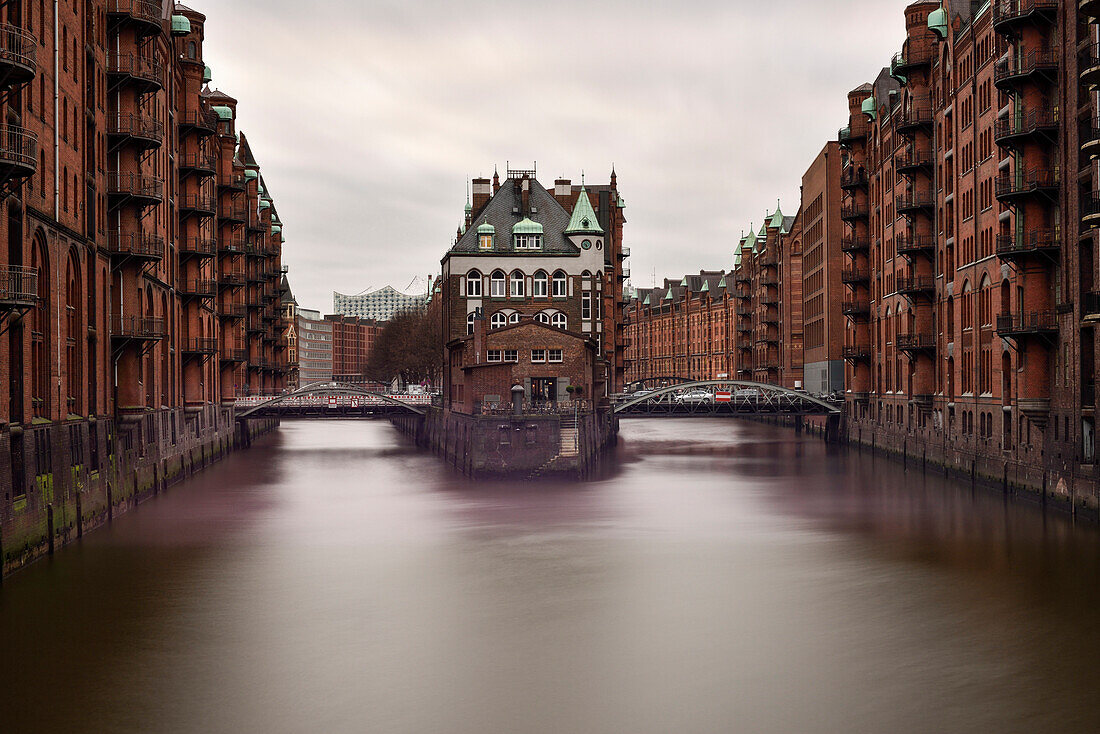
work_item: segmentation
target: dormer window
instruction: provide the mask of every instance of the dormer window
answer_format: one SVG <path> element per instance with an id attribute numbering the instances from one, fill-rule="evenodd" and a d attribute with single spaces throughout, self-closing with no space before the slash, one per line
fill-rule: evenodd
<path id="1" fill-rule="evenodd" d="M 479 235 L 479 250 L 493 250 L 493 235 L 489 234 Z"/>
<path id="2" fill-rule="evenodd" d="M 542 246 L 542 235 L 536 234 L 523 234 L 514 236 L 514 248 L 518 250 L 541 250 Z"/>

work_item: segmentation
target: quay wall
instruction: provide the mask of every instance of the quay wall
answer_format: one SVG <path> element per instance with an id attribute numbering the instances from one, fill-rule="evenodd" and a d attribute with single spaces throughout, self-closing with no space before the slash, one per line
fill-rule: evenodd
<path id="1" fill-rule="evenodd" d="M 201 408 L 173 408 L 98 418 L 83 418 L 25 426 L 0 425 L 0 491 L 5 499 L 0 508 L 0 567 L 5 575 L 73 541 L 117 515 L 134 509 L 138 503 L 216 462 L 235 449 L 249 446 L 254 438 L 279 426 L 276 417 L 236 422 L 232 406 L 207 405 Z"/>

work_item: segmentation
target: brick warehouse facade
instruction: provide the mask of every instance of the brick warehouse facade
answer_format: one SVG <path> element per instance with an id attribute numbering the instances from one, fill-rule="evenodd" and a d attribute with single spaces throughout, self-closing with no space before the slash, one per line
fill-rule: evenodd
<path id="1" fill-rule="evenodd" d="M 236 100 L 207 88 L 211 74 L 202 57 L 205 16 L 182 6 L 148 0 L 92 0 L 80 3 L 5 3 L 0 41 L 0 72 L 6 123 L 0 138 L 0 167 L 6 212 L 0 223 L 8 247 L 0 248 L 0 370 L 0 449 L 5 479 L 0 514 L 0 555 L 6 568 L 81 531 L 144 492 L 198 468 L 235 442 L 231 401 L 240 393 L 281 387 L 286 346 L 277 302 L 282 241 L 281 224 L 246 138 L 235 130 Z"/>

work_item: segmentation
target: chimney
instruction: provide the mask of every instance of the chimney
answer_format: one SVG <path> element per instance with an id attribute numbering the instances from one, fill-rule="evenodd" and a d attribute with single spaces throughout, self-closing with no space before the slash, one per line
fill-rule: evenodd
<path id="1" fill-rule="evenodd" d="M 472 180 L 472 204 L 473 212 L 471 220 L 475 220 L 490 200 L 490 179 L 482 178 Z"/>
<path id="2" fill-rule="evenodd" d="M 529 177 L 525 176 L 523 177 L 521 185 L 521 213 L 523 217 L 529 217 L 531 212 L 530 207 L 530 193 L 531 181 Z"/>
<path id="3" fill-rule="evenodd" d="M 557 179 L 555 182 L 554 195 L 556 200 L 568 211 L 571 197 L 571 180 L 567 179 Z"/>

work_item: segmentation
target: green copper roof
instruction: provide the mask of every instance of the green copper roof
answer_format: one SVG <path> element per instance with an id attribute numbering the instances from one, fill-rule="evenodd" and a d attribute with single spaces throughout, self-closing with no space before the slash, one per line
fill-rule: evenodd
<path id="1" fill-rule="evenodd" d="M 477 229 L 478 234 L 495 234 L 495 227 L 486 221 L 484 221 Z"/>
<path id="2" fill-rule="evenodd" d="M 642 305 L 650 305 L 650 296 L 651 295 L 647 294 L 644 299 Z"/>
<path id="3" fill-rule="evenodd" d="M 718 288 L 724 289 L 728 288 L 727 282 L 726 281 L 726 277 L 723 275 L 718 284 Z"/>
<path id="4" fill-rule="evenodd" d="M 700 292 L 709 292 L 710 288 L 709 287 L 709 281 L 704 281 L 702 288 L 701 287 Z"/>
<path id="5" fill-rule="evenodd" d="M 734 262 L 735 268 L 740 267 L 742 260 L 742 256 L 740 251 L 735 252 Z"/>
<path id="6" fill-rule="evenodd" d="M 579 197 L 568 226 L 565 231 L 565 235 L 582 234 L 602 234 L 603 232 L 584 187 L 582 186 Z"/>
<path id="7" fill-rule="evenodd" d="M 259 207 L 261 210 L 270 208 L 273 203 L 269 200 L 265 199 L 261 199 L 259 203 Z"/>
<path id="8" fill-rule="evenodd" d="M 619 196 L 617 200 L 617 205 L 621 208 L 625 209 L 626 205 L 625 201 L 622 196 Z"/>
<path id="9" fill-rule="evenodd" d="M 783 215 L 778 205 L 775 213 L 772 217 L 768 225 L 769 228 L 782 228 L 784 219 Z"/>
<path id="10" fill-rule="evenodd" d="M 281 226 L 276 224 L 272 226 L 271 231 L 272 234 L 279 234 L 283 231 Z"/>
<path id="11" fill-rule="evenodd" d="M 244 174 L 246 179 L 250 180 L 257 179 L 259 175 L 259 171 L 254 169 L 247 169 Z"/>
<path id="12" fill-rule="evenodd" d="M 206 84 L 212 81 L 212 68 L 207 64 L 204 68 L 203 79 L 203 83 Z"/>
<path id="13" fill-rule="evenodd" d="M 191 25 L 190 21 L 186 16 L 179 14 L 173 14 L 171 20 L 171 34 L 175 36 L 185 36 L 191 33 Z"/>
<path id="14" fill-rule="evenodd" d="M 544 230 L 543 225 L 533 221 L 529 218 L 525 218 L 517 223 L 512 227 L 512 234 L 543 234 Z"/>
<path id="15" fill-rule="evenodd" d="M 686 276 L 681 280 L 680 285 L 682 287 L 687 287 L 688 285 L 687 276 Z"/>
<path id="16" fill-rule="evenodd" d="M 664 300 L 668 301 L 673 299 L 673 293 L 672 289 L 669 289 L 669 290 L 665 297 L 664 296 Z"/>
<path id="17" fill-rule="evenodd" d="M 948 18 L 946 10 L 942 7 L 930 13 L 927 20 L 928 28 L 937 34 L 942 39 L 946 38 L 948 29 Z"/>
<path id="18" fill-rule="evenodd" d="M 875 98 L 872 95 L 863 101 L 861 109 L 863 113 L 869 116 L 871 120 L 875 120 L 877 115 L 877 106 Z"/>
<path id="19" fill-rule="evenodd" d="M 212 107 L 212 110 L 218 115 L 219 119 L 224 121 L 233 119 L 233 112 L 230 107 L 222 105 Z"/>

